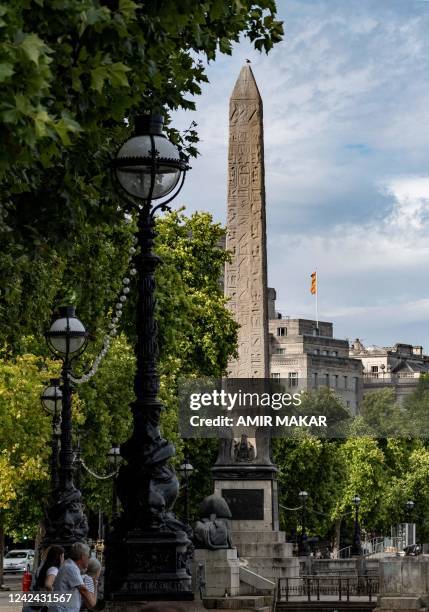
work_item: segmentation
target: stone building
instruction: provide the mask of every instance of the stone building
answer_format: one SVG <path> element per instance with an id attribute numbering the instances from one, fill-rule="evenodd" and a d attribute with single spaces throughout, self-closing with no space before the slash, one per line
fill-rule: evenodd
<path id="1" fill-rule="evenodd" d="M 335 391 L 349 409 L 354 413 L 358 412 L 363 393 L 363 375 L 362 362 L 358 359 L 349 356 L 349 341 L 333 338 L 333 323 L 302 319 L 293 319 L 283 316 L 275 310 L 275 289 L 269 288 L 268 293 L 270 376 L 274 378 L 285 379 L 289 381 L 290 386 L 295 386 L 300 389 L 311 390 L 328 387 Z"/>
<path id="2" fill-rule="evenodd" d="M 394 388 L 396 400 L 401 401 L 409 394 L 416 389 L 421 373 L 429 373 L 429 356 L 423 354 L 423 347 L 398 343 L 391 347 L 366 346 L 358 338 L 350 345 L 350 357 L 361 360 L 363 368 L 364 393 L 385 388 Z"/>

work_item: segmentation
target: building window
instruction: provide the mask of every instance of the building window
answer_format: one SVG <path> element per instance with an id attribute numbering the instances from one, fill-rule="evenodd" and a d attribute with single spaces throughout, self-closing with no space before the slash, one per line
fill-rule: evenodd
<path id="1" fill-rule="evenodd" d="M 293 387 L 298 385 L 298 373 L 296 372 L 289 372 L 288 375 L 289 386 Z"/>
<path id="2" fill-rule="evenodd" d="M 336 373 L 334 376 L 334 387 L 337 388 L 338 388 L 338 376 Z"/>
<path id="3" fill-rule="evenodd" d="M 337 357 L 338 355 L 338 351 L 332 351 L 332 356 Z"/>
<path id="4" fill-rule="evenodd" d="M 313 387 L 316 388 L 318 387 L 318 375 L 317 373 L 313 373 Z"/>
<path id="5" fill-rule="evenodd" d="M 319 329 L 317 328 L 313 328 L 312 333 L 313 331 L 313 336 L 317 336 L 321 335 L 319 333 Z"/>
<path id="6" fill-rule="evenodd" d="M 280 379 L 280 373 L 271 373 L 271 378 L 274 379 Z"/>
<path id="7" fill-rule="evenodd" d="M 371 366 L 371 372 L 373 373 L 377 373 L 379 369 L 378 366 Z"/>
<path id="8" fill-rule="evenodd" d="M 357 391 L 358 389 L 358 377 L 354 377 L 354 390 Z"/>
<path id="9" fill-rule="evenodd" d="M 323 350 L 322 354 L 325 356 L 329 355 L 328 354 L 328 351 L 327 350 Z"/>
<path id="10" fill-rule="evenodd" d="M 346 405 L 349 409 L 350 405 L 350 401 L 347 400 L 346 403 Z"/>
<path id="11" fill-rule="evenodd" d="M 344 378 L 344 389 L 347 389 L 348 387 L 348 377 L 346 376 L 342 377 Z"/>
<path id="12" fill-rule="evenodd" d="M 328 373 L 326 374 L 325 375 L 325 384 L 328 388 L 329 387 L 330 381 L 330 377 Z"/>
<path id="13" fill-rule="evenodd" d="M 277 347 L 275 353 L 275 354 L 280 355 L 284 355 L 286 353 L 286 349 L 284 348 Z"/>
<path id="14" fill-rule="evenodd" d="M 283 327 L 279 327 L 278 329 L 277 327 L 277 336 L 282 337 L 286 336 L 287 334 L 287 328 Z"/>
<path id="15" fill-rule="evenodd" d="M 320 350 L 318 349 L 314 349 L 313 352 L 315 355 L 319 355 L 320 354 Z"/>

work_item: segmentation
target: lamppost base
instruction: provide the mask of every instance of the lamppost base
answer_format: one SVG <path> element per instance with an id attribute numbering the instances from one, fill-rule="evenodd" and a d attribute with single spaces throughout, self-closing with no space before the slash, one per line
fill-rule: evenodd
<path id="1" fill-rule="evenodd" d="M 190 541 L 184 531 L 163 532 L 141 531 L 127 532 L 123 539 L 115 538 L 113 534 L 107 539 L 105 552 L 106 556 L 105 599 L 112 605 L 116 602 L 168 601 L 191 601 L 194 597 L 192 590 L 190 567 Z"/>

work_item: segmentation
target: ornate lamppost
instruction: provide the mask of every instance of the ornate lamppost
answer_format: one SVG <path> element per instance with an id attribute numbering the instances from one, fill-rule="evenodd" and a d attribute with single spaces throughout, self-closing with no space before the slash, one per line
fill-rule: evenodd
<path id="1" fill-rule="evenodd" d="M 57 378 L 50 380 L 50 385 L 42 392 L 41 401 L 43 407 L 52 418 L 51 453 L 51 494 L 53 495 L 59 485 L 59 453 L 60 447 L 61 425 L 62 397 L 62 393 L 60 387 L 61 381 Z"/>
<path id="2" fill-rule="evenodd" d="M 304 491 L 300 491 L 298 495 L 302 505 L 302 511 L 301 515 L 302 529 L 301 539 L 300 554 L 306 556 L 308 552 L 307 539 L 306 529 L 307 515 L 307 506 L 306 508 L 307 500 L 309 495 L 307 491 L 303 490 Z"/>
<path id="3" fill-rule="evenodd" d="M 360 497 L 357 495 L 355 495 L 352 500 L 352 502 L 355 508 L 355 513 L 354 528 L 352 548 L 352 556 L 362 556 L 361 536 L 360 532 L 359 515 L 359 508 L 361 501 Z"/>
<path id="4" fill-rule="evenodd" d="M 173 469 L 167 465 L 175 452 L 173 445 L 161 437 L 159 426 L 162 405 L 158 398 L 159 382 L 157 371 L 158 346 L 155 313 L 155 271 L 161 260 L 153 252 L 155 233 L 155 215 L 158 210 L 168 210 L 167 204 L 176 196 L 182 187 L 188 166 L 186 158 L 162 133 L 163 121 L 161 116 L 147 115 L 136 118 L 134 135 L 122 145 L 112 165 L 113 178 L 127 210 L 136 212 L 138 221 L 136 266 L 137 274 L 137 310 L 136 315 L 137 341 L 135 349 L 136 359 L 136 372 L 134 382 L 135 399 L 131 406 L 133 417 L 133 429 L 130 439 L 121 446 L 121 455 L 125 461 L 118 470 L 117 490 L 123 511 L 115 522 L 106 545 L 105 597 L 110 601 L 161 599 L 167 600 L 192 599 L 191 579 L 188 567 L 188 549 L 190 542 L 186 534 L 186 526 L 175 518 L 172 509 L 180 487 Z"/>
<path id="5" fill-rule="evenodd" d="M 53 322 L 49 330 L 45 335 L 50 349 L 54 355 L 62 360 L 61 382 L 60 389 L 62 397 L 58 487 L 54 491 L 45 515 L 45 528 L 44 547 L 53 544 L 59 544 L 66 548 L 75 542 L 85 540 L 87 536 L 88 526 L 83 510 L 80 491 L 75 487 L 73 480 L 73 464 L 74 458 L 72 442 L 72 400 L 71 367 L 72 363 L 85 349 L 87 342 L 88 335 L 82 323 L 75 315 L 75 308 L 71 306 L 59 308 L 59 315 Z"/>
<path id="6" fill-rule="evenodd" d="M 184 460 L 178 470 L 179 474 L 184 478 L 185 500 L 185 514 L 186 524 L 190 527 L 189 504 L 189 476 L 193 473 L 194 469 L 190 462 L 189 457 L 187 450 L 185 452 Z"/>

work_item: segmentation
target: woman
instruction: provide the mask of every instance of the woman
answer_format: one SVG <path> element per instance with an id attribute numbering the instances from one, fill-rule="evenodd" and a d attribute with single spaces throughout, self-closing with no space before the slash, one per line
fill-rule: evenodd
<path id="1" fill-rule="evenodd" d="M 36 572 L 33 590 L 40 591 L 52 591 L 54 581 L 58 573 L 60 567 L 64 561 L 64 550 L 61 546 L 53 545 L 47 549 L 44 560 Z"/>
<path id="2" fill-rule="evenodd" d="M 45 552 L 42 558 L 42 561 L 33 577 L 31 592 L 45 592 L 53 590 L 53 584 L 60 567 L 64 561 L 64 551 L 63 547 L 56 545 L 51 545 Z M 22 612 L 35 612 L 33 611 L 47 612 L 48 608 L 46 605 L 28 604 L 23 606 Z"/>

